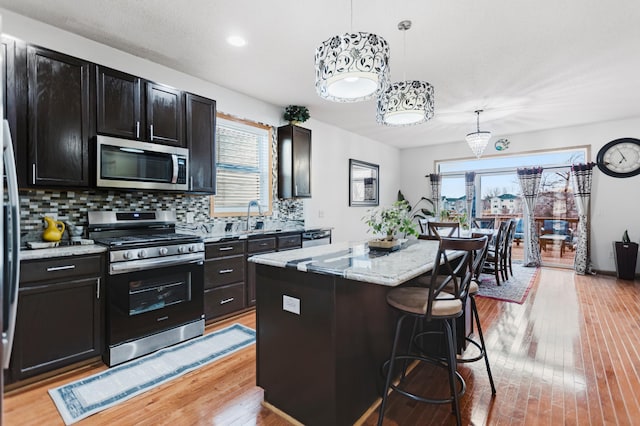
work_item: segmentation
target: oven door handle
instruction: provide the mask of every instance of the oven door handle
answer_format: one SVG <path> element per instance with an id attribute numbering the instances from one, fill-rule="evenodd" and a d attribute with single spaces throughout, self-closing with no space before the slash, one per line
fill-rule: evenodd
<path id="1" fill-rule="evenodd" d="M 113 263 L 109 265 L 109 274 L 112 275 L 120 274 L 169 266 L 182 265 L 193 263 L 200 263 L 204 261 L 204 255 L 203 251 L 198 253 L 194 253 L 178 255 L 167 258 L 159 258 Z"/>

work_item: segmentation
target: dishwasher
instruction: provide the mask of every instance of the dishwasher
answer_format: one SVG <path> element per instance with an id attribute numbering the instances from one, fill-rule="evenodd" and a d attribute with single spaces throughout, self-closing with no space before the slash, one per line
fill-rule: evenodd
<path id="1" fill-rule="evenodd" d="M 331 229 L 322 229 L 320 230 L 312 230 L 306 231 L 302 233 L 302 248 L 311 247 L 320 245 L 331 244 Z"/>

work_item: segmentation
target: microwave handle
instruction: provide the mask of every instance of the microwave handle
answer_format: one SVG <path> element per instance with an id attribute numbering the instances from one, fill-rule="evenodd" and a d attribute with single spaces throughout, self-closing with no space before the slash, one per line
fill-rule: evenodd
<path id="1" fill-rule="evenodd" d="M 171 156 L 172 160 L 173 168 L 172 167 L 173 173 L 171 183 L 177 183 L 178 174 L 179 172 L 178 159 L 178 155 L 176 154 L 172 154 Z"/>

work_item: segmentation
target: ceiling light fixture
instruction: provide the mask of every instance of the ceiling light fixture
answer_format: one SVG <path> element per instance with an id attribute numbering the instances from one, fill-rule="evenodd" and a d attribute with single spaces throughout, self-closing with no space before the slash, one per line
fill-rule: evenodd
<path id="1" fill-rule="evenodd" d="M 434 116 L 434 87 L 427 82 L 415 80 L 406 80 L 406 74 L 403 81 L 392 83 L 388 89 L 382 93 L 378 99 L 377 118 L 378 123 L 390 126 L 405 126 L 414 125 L 426 122 Z M 407 20 L 403 20 L 398 25 L 398 29 L 403 32 L 404 55 L 406 63 L 406 31 L 411 28 L 411 21 Z"/>
<path id="2" fill-rule="evenodd" d="M 317 48 L 315 53 L 316 87 L 317 92 L 320 97 L 334 102 L 355 102 L 369 100 L 383 92 L 389 85 L 389 50 L 388 43 L 383 38 L 371 33 L 363 32 L 356 32 L 333 36 L 325 41 Z M 353 1 L 351 1 L 351 28 L 353 21 Z"/>
<path id="3" fill-rule="evenodd" d="M 241 47 L 246 46 L 247 42 L 243 37 L 239 36 L 230 36 L 226 39 L 227 43 L 233 46 L 237 47 Z"/>
<path id="4" fill-rule="evenodd" d="M 473 152 L 477 158 L 480 158 L 488 143 L 491 137 L 491 132 L 487 131 L 480 131 L 479 124 L 479 114 L 484 110 L 476 110 L 475 113 L 477 116 L 477 128 L 476 132 L 473 132 L 466 135 L 466 141 Z"/>

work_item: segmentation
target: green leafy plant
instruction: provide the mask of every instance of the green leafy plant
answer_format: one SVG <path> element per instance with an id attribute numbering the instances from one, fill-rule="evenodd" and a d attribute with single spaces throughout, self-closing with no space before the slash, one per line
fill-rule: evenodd
<path id="1" fill-rule="evenodd" d="M 411 206 L 409 202 L 405 198 L 401 191 L 399 189 L 397 197 L 397 201 L 406 201 L 408 208 L 410 216 L 412 219 L 426 219 L 435 216 L 434 210 L 435 206 L 432 200 L 426 197 L 421 197 L 415 205 Z M 422 207 L 425 205 L 431 206 L 430 208 Z"/>
<path id="2" fill-rule="evenodd" d="M 376 234 L 380 234 L 384 235 L 383 240 L 391 241 L 395 239 L 395 234 L 399 232 L 405 235 L 413 235 L 418 236 L 419 234 L 409 213 L 410 205 L 406 200 L 394 202 L 393 206 L 380 207 L 370 210 L 368 215 L 362 218 L 369 227 L 368 233 L 370 231 Z"/>
<path id="3" fill-rule="evenodd" d="M 303 122 L 307 121 L 310 117 L 309 111 L 308 111 L 307 107 L 303 106 L 290 105 L 285 108 L 284 119 L 290 122 Z"/>

